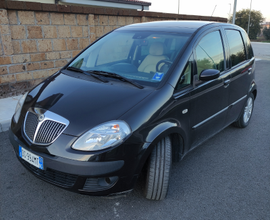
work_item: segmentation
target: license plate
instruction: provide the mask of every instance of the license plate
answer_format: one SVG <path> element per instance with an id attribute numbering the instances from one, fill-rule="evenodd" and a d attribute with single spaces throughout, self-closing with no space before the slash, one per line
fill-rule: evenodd
<path id="1" fill-rule="evenodd" d="M 19 147 L 19 155 L 22 159 L 26 161 L 32 165 L 38 168 L 43 170 L 43 158 L 32 153 L 20 146 Z"/>

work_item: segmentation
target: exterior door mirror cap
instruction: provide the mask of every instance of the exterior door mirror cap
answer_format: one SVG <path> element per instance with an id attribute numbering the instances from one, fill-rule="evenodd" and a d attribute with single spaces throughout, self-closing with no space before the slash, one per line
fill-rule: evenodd
<path id="1" fill-rule="evenodd" d="M 202 71 L 200 75 L 199 79 L 203 81 L 207 81 L 215 79 L 219 77 L 220 75 L 220 71 L 216 69 L 206 69 Z"/>

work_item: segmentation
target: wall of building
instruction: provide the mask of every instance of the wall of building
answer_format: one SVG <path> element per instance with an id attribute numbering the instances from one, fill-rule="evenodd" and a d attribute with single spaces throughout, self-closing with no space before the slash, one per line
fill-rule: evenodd
<path id="1" fill-rule="evenodd" d="M 0 0 L 0 98 L 3 98 L 20 94 L 27 91 L 34 86 L 61 68 L 72 58 L 77 55 L 80 51 L 102 35 L 116 28 L 130 24 L 144 22 L 162 20 L 209 20 L 211 17 L 182 15 L 148 12 L 144 12 L 133 10 L 115 9 L 60 5 L 25 2 L 4 1 Z M 212 17 L 211 21 L 228 22 L 225 18 Z"/>

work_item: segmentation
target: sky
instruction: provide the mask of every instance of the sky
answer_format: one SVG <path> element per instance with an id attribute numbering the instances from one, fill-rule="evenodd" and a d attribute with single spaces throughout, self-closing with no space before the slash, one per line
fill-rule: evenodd
<path id="1" fill-rule="evenodd" d="M 223 17 L 228 18 L 229 14 L 233 14 L 234 0 L 180 0 L 179 14 L 183 14 L 196 15 L 210 16 L 212 15 L 218 17 Z M 168 13 L 178 13 L 178 0 L 144 0 L 144 1 L 153 3 L 149 6 L 149 11 L 152 11 Z M 270 22 L 270 0 L 252 0 L 251 9 L 261 11 L 266 22 Z M 237 0 L 237 4 L 236 11 L 239 11 L 243 9 L 249 9 L 251 1 L 249 0 Z"/>

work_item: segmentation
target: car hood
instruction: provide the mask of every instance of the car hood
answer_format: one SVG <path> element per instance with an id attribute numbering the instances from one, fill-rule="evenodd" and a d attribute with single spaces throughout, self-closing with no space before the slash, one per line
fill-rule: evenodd
<path id="1" fill-rule="evenodd" d="M 29 93 L 34 101 L 32 106 L 46 109 L 63 117 L 69 120 L 69 125 L 64 133 L 69 135 L 78 136 L 98 125 L 105 122 L 118 119 L 126 112 L 150 94 L 154 90 L 148 88 L 140 89 L 130 84 L 121 82 L 111 81 L 108 83 L 103 83 L 99 81 L 95 81 L 92 77 L 88 76 L 88 80 L 83 79 L 71 76 L 61 73 L 61 74 L 46 80 Z"/>

